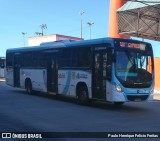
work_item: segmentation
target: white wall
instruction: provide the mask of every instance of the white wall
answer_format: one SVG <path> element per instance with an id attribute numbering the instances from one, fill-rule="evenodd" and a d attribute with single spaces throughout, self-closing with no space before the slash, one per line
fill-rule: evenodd
<path id="1" fill-rule="evenodd" d="M 57 41 L 56 40 L 56 35 L 50 35 L 48 36 L 44 36 L 30 37 L 28 39 L 28 46 L 35 46 L 39 45 L 43 42 Z"/>
<path id="2" fill-rule="evenodd" d="M 69 39 L 74 40 L 83 40 L 83 39 L 75 37 L 67 36 L 57 34 L 53 34 L 51 35 L 43 36 L 39 36 L 29 37 L 28 40 L 28 46 L 37 46 L 44 42 L 48 42 L 60 40 L 65 40 Z"/>

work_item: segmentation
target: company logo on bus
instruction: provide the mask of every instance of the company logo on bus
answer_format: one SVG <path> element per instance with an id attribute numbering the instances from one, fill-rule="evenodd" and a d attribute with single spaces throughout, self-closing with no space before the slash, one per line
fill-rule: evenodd
<path id="1" fill-rule="evenodd" d="M 65 76 L 66 78 L 65 73 L 59 73 L 58 76 L 58 78 L 65 78 Z"/>
<path id="2" fill-rule="evenodd" d="M 88 77 L 88 75 L 87 74 L 83 74 L 77 73 L 77 79 L 87 79 Z"/>
<path id="3" fill-rule="evenodd" d="M 120 42 L 120 47 L 132 48 L 136 49 L 145 50 L 146 46 L 145 44 L 129 43 L 130 42 Z"/>

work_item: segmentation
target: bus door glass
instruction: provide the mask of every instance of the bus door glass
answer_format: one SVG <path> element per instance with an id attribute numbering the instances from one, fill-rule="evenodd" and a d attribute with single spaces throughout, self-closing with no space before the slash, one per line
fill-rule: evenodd
<path id="1" fill-rule="evenodd" d="M 93 82 L 92 81 L 93 85 L 93 98 L 105 100 L 106 98 L 106 83 L 107 71 L 106 67 L 107 69 L 107 53 L 105 49 L 105 51 L 103 50 L 97 50 L 96 52 L 95 50 L 94 59 L 93 74 L 93 80 L 92 78 Z"/>
<path id="2" fill-rule="evenodd" d="M 20 54 L 15 54 L 14 57 L 14 86 L 16 87 L 20 87 L 20 69 L 21 64 L 20 60 L 21 62 Z"/>
<path id="3" fill-rule="evenodd" d="M 48 53 L 44 56 L 46 56 L 47 66 L 47 87 L 49 92 L 57 92 L 57 87 L 58 79 L 57 75 L 58 73 L 58 69 L 57 58 L 56 53 Z"/>

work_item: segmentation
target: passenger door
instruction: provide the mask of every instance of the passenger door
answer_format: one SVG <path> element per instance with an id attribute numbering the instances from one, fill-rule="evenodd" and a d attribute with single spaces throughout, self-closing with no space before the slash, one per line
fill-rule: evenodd
<path id="1" fill-rule="evenodd" d="M 20 54 L 16 54 L 14 57 L 14 87 L 20 87 L 20 64 L 21 66 L 20 60 L 21 62 Z"/>
<path id="2" fill-rule="evenodd" d="M 94 62 L 93 75 L 93 98 L 100 99 L 104 99 L 105 101 L 106 95 L 106 82 L 105 84 L 106 80 L 105 82 L 106 78 L 105 80 L 106 76 L 106 56 L 107 54 L 103 52 L 102 52 L 98 51 L 100 52 L 95 52 L 94 59 L 95 64 Z"/>
<path id="3" fill-rule="evenodd" d="M 47 54 L 47 86 L 48 92 L 53 92 L 57 93 L 58 89 L 57 85 L 58 83 L 58 75 L 57 77 L 58 73 L 58 68 L 57 59 L 57 55 L 54 53 L 50 53 L 52 54 Z"/>
<path id="4" fill-rule="evenodd" d="M 93 57 L 94 58 L 93 63 L 94 64 L 93 67 L 92 84 L 92 88 L 93 98 L 102 100 L 106 100 L 106 90 L 107 86 L 105 85 L 107 85 L 106 81 L 110 79 L 111 79 L 111 53 L 112 55 L 111 49 L 106 49 L 106 48 L 102 50 L 95 50 Z"/>

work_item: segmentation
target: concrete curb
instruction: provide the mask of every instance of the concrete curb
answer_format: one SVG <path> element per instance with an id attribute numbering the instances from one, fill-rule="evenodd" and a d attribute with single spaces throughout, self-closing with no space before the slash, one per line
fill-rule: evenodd
<path id="1" fill-rule="evenodd" d="M 154 100 L 160 100 L 160 94 L 154 94 Z"/>

